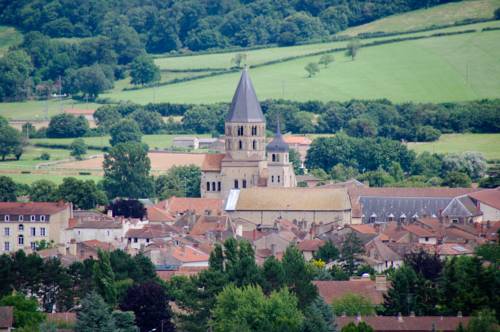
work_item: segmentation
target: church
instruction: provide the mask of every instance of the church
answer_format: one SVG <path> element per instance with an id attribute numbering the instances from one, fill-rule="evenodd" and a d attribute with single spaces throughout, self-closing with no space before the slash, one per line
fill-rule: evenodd
<path id="1" fill-rule="evenodd" d="M 289 147 L 283 139 L 278 121 L 275 135 L 270 143 L 266 143 L 266 121 L 258 100 L 247 70 L 244 69 L 233 97 L 229 112 L 225 121 L 225 154 L 207 154 L 202 166 L 201 188 L 201 196 L 205 198 L 213 198 L 226 199 L 231 190 L 259 187 L 287 188 L 296 187 L 296 179 L 293 166 L 289 160 Z"/>

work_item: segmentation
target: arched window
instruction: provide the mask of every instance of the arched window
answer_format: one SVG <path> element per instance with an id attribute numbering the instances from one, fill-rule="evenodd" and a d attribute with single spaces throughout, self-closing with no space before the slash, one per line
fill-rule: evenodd
<path id="1" fill-rule="evenodd" d="M 247 186 L 247 182 L 244 178 L 242 181 L 242 188 L 246 188 Z"/>
<path id="2" fill-rule="evenodd" d="M 221 190 L 221 183 L 222 182 L 218 181 L 217 188 L 220 193 Z"/>
<path id="3" fill-rule="evenodd" d="M 254 140 L 252 144 L 253 146 L 253 150 L 256 150 L 257 148 L 257 142 Z"/>
<path id="4" fill-rule="evenodd" d="M 238 129 L 238 136 L 243 136 L 244 134 L 244 128 L 243 126 L 239 126 Z"/>
<path id="5" fill-rule="evenodd" d="M 216 182 L 212 182 L 212 191 L 216 191 Z"/>
<path id="6" fill-rule="evenodd" d="M 18 244 L 20 245 L 24 245 L 24 237 L 23 235 L 19 235 L 18 238 Z"/>
<path id="7" fill-rule="evenodd" d="M 239 184 L 237 179 L 235 179 L 234 182 L 234 188 L 237 189 L 239 188 Z"/>
<path id="8" fill-rule="evenodd" d="M 274 183 L 274 174 L 271 178 L 271 182 Z"/>
<path id="9" fill-rule="evenodd" d="M 277 178 L 277 182 L 280 183 L 280 177 L 278 174 Z"/>
<path id="10" fill-rule="evenodd" d="M 239 149 L 242 150 L 243 148 L 243 143 L 240 139 L 239 144 Z"/>
<path id="11" fill-rule="evenodd" d="M 20 224 L 18 227 L 18 231 L 24 231 L 24 225 Z"/>
<path id="12" fill-rule="evenodd" d="M 275 162 L 276 160 L 276 154 L 272 154 L 272 161 Z"/>
<path id="13" fill-rule="evenodd" d="M 253 126 L 252 129 L 252 136 L 256 136 L 257 134 L 257 126 Z"/>
<path id="14" fill-rule="evenodd" d="M 206 184 L 206 190 L 209 191 L 210 191 L 210 182 L 207 181 Z"/>

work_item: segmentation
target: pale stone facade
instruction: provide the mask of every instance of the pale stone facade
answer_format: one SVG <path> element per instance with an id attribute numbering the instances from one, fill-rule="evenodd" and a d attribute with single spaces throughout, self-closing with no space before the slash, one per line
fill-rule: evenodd
<path id="1" fill-rule="evenodd" d="M 225 155 L 207 155 L 207 159 L 202 168 L 201 187 L 201 196 L 207 198 L 219 198 L 226 199 L 231 189 L 240 189 L 269 186 L 276 187 L 296 187 L 296 181 L 293 168 L 288 158 L 288 146 L 283 141 L 278 129 L 277 135 L 271 144 L 266 144 L 266 123 L 247 71 L 244 70 L 233 98 L 231 108 L 225 122 Z M 269 149 L 277 140 L 279 141 L 278 150 Z"/>

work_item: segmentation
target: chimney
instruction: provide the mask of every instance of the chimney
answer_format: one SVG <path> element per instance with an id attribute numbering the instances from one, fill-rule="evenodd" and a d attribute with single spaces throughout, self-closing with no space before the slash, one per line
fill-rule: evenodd
<path id="1" fill-rule="evenodd" d="M 410 317 L 415 317 L 415 312 L 413 311 L 410 312 Z"/>
<path id="2" fill-rule="evenodd" d="M 458 311 L 457 316 L 458 318 L 462 318 L 463 317 L 462 312 L 463 311 Z"/>
<path id="3" fill-rule="evenodd" d="M 271 244 L 271 253 L 274 257 L 276 254 L 276 246 L 275 244 Z"/>
<path id="4" fill-rule="evenodd" d="M 112 209 L 108 209 L 107 212 L 107 216 L 112 218 L 113 217 L 113 213 Z"/>
<path id="5" fill-rule="evenodd" d="M 402 323 L 403 321 L 403 317 L 401 313 L 402 312 L 399 312 L 397 318 L 398 322 Z"/>
<path id="6" fill-rule="evenodd" d="M 381 291 L 384 292 L 388 290 L 387 283 L 387 277 L 384 275 L 376 275 L 375 280 L 375 287 L 377 291 Z"/>
<path id="7" fill-rule="evenodd" d="M 240 224 L 236 226 L 236 235 L 240 237 L 244 236 L 243 235 L 243 226 Z"/>

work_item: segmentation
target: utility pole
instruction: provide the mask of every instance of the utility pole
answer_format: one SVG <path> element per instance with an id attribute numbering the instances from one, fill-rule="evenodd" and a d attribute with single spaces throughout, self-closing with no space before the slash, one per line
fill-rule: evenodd
<path id="1" fill-rule="evenodd" d="M 61 113 L 63 113 L 63 109 L 62 96 L 62 80 L 60 75 L 58 81 L 59 88 L 59 92 L 58 95 L 59 93 L 60 109 Z"/>

